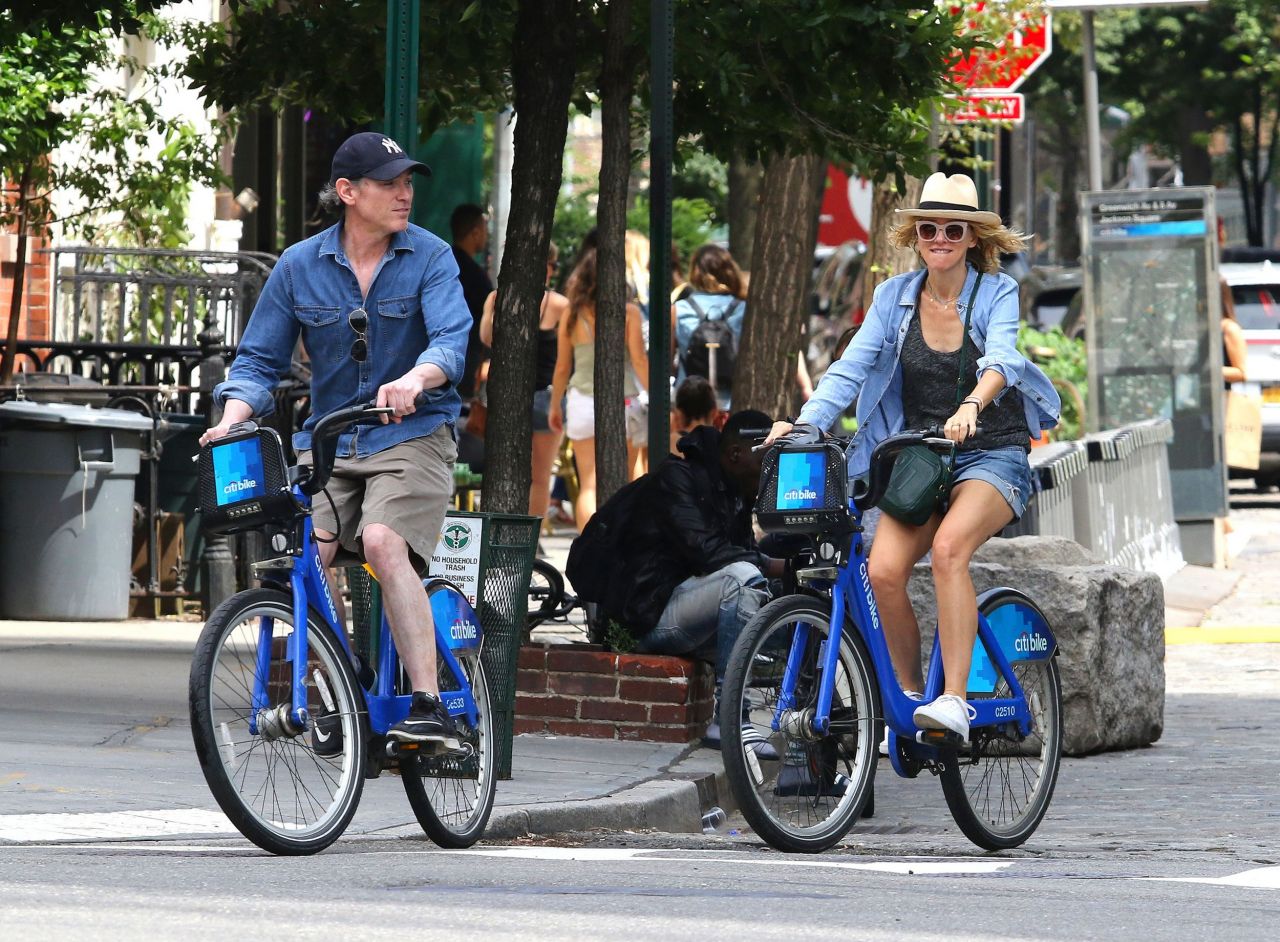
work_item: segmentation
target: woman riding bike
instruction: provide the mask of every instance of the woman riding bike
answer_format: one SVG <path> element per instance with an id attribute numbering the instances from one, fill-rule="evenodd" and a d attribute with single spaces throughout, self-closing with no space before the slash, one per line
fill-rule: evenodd
<path id="1" fill-rule="evenodd" d="M 999 254 L 1024 248 L 1022 235 L 1003 226 L 998 214 L 979 210 L 976 187 L 968 175 L 935 173 L 925 182 L 918 208 L 897 211 L 903 218 L 890 233 L 895 245 L 915 248 L 926 268 L 887 279 L 877 290 L 864 324 L 841 358 L 828 369 L 795 423 L 824 429 L 857 398 L 858 432 L 849 453 L 850 475 L 865 475 L 875 445 L 901 430 L 940 425 L 955 446 L 949 498 L 920 526 L 883 514 L 870 553 L 869 572 L 899 683 L 912 699 L 921 699 L 920 634 L 906 589 L 914 564 L 931 550 L 945 681 L 944 694 L 913 713 L 918 728 L 949 730 L 968 741 L 970 720 L 964 699 L 977 627 L 975 592 L 969 572 L 970 559 L 980 545 L 1024 512 L 1031 488 L 1029 441 L 1058 422 L 1060 398 L 1046 375 L 1017 351 L 1018 286 L 998 269 Z M 776 422 L 767 442 L 792 432 L 792 423 Z"/>

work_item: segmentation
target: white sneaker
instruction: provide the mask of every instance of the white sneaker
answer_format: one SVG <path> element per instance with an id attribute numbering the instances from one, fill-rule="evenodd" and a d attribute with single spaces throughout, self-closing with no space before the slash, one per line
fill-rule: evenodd
<path id="1" fill-rule="evenodd" d="M 883 737 L 879 747 L 879 755 L 882 757 L 889 757 L 889 741 L 890 729 L 886 723 Z M 911 690 L 904 690 L 903 693 L 910 699 L 918 702 L 923 700 L 923 694 L 917 691 Z"/>
<path id="2" fill-rule="evenodd" d="M 919 729 L 937 729 L 948 730 L 957 734 L 965 741 L 969 741 L 969 722 L 976 717 L 976 710 L 963 699 L 957 696 L 944 694 L 931 703 L 923 705 L 915 710 L 913 716 L 914 721 Z"/>

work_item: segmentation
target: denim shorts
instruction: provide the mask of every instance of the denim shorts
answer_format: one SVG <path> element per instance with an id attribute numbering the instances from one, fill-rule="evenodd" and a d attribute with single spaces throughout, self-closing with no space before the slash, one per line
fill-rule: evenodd
<path id="1" fill-rule="evenodd" d="M 957 451 L 953 484 L 968 480 L 982 480 L 994 486 L 1012 509 L 1015 521 L 1023 516 L 1032 491 L 1031 473 L 1027 453 L 1023 446 L 1014 445 L 987 450 Z"/>

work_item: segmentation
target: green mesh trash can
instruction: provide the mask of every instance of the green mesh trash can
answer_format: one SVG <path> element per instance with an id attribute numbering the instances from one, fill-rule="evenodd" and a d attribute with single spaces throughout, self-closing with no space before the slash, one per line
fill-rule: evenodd
<path id="1" fill-rule="evenodd" d="M 485 636 L 481 658 L 490 687 L 497 751 L 497 772 L 499 779 L 511 778 L 517 660 L 527 617 L 528 588 L 541 520 L 530 516 L 449 510 L 446 516 L 440 542 L 431 562 L 431 575 L 451 579 L 472 599 Z M 368 663 L 376 663 L 375 646 L 383 610 L 378 588 L 361 567 L 346 570 L 352 599 L 353 646 Z"/>

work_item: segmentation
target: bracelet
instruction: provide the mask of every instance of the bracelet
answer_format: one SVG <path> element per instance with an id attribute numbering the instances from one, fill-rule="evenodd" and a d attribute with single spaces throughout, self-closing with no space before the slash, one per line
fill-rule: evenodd
<path id="1" fill-rule="evenodd" d="M 984 409 L 985 405 L 980 398 L 973 396 L 962 399 L 961 404 L 971 403 L 975 405 L 979 413 Z"/>

